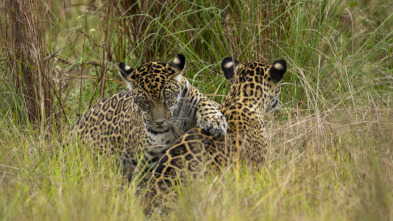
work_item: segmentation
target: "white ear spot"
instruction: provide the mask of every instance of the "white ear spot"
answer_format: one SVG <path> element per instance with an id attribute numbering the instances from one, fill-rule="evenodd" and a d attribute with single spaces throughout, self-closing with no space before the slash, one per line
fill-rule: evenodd
<path id="1" fill-rule="evenodd" d="M 179 59 L 176 57 L 173 62 L 174 64 L 179 65 L 181 63 L 180 59 Z"/>
<path id="2" fill-rule="evenodd" d="M 227 63 L 223 66 L 227 69 L 232 67 L 233 66 L 233 62 L 229 62 Z"/>
<path id="3" fill-rule="evenodd" d="M 275 65 L 274 63 L 274 68 L 278 70 L 282 70 L 284 68 L 282 64 L 278 63 L 276 63 Z"/>
<path id="4" fill-rule="evenodd" d="M 131 67 L 127 65 L 123 68 L 127 71 L 128 71 L 132 68 Z"/>

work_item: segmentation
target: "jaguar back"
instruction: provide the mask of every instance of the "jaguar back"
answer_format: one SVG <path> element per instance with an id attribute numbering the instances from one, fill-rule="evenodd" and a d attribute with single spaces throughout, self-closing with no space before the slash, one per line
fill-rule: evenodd
<path id="1" fill-rule="evenodd" d="M 202 174 L 207 170 L 214 168 L 220 168 L 229 164 L 245 160 L 255 165 L 259 165 L 263 162 L 267 148 L 266 133 L 263 118 L 265 111 L 275 106 L 277 97 L 280 92 L 279 85 L 286 71 L 286 64 L 285 60 L 277 60 L 271 65 L 261 62 L 254 62 L 243 64 L 232 58 L 225 58 L 222 62 L 221 66 L 225 76 L 232 84 L 228 94 L 226 97 L 221 110 L 227 120 L 228 128 L 226 136 L 222 137 L 212 136 L 201 128 L 196 128 L 189 131 L 175 142 L 173 146 L 168 149 L 155 168 L 150 182 L 153 192 L 160 192 L 169 188 L 173 183 L 174 177 L 186 171 L 197 174 Z"/>

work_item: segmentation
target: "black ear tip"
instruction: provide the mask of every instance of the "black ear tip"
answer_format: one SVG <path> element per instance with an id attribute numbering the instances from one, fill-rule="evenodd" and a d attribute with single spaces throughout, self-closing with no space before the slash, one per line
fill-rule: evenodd
<path id="1" fill-rule="evenodd" d="M 221 67 L 223 71 L 224 69 L 224 71 L 228 69 L 228 68 L 232 68 L 234 59 L 231 57 L 227 57 L 223 59 L 221 63 Z"/>
<path id="2" fill-rule="evenodd" d="M 285 73 L 287 67 L 286 60 L 282 59 L 279 60 L 275 61 L 273 64 L 273 66 L 275 69 L 284 70 Z"/>
<path id="3" fill-rule="evenodd" d="M 271 72 L 271 76 L 273 80 L 277 82 L 281 80 L 282 80 L 283 77 L 287 69 L 287 65 L 285 60 L 284 59 L 280 59 L 280 60 L 275 61 L 272 66 L 270 72 Z"/>
<path id="4" fill-rule="evenodd" d="M 229 80 L 232 79 L 236 66 L 240 63 L 237 60 L 231 57 L 225 57 L 221 63 L 221 67 L 224 72 L 225 77 Z"/>
<path id="5" fill-rule="evenodd" d="M 235 69 L 235 67 L 240 63 L 237 60 L 231 57 L 227 57 L 225 58 L 224 58 L 221 64 L 222 71 L 223 70 L 225 71 L 231 69 Z"/>
<path id="6" fill-rule="evenodd" d="M 183 70 L 185 66 L 185 57 L 184 55 L 179 53 L 180 54 L 177 54 L 175 58 L 171 64 L 174 67 L 180 70 Z"/>
<path id="7" fill-rule="evenodd" d="M 120 62 L 119 65 L 120 72 L 123 77 L 125 77 L 130 74 L 133 70 L 131 67 L 127 66 L 124 62 Z"/>
<path id="8" fill-rule="evenodd" d="M 185 60 L 185 56 L 183 54 L 179 53 L 179 55 L 178 53 L 176 57 L 182 61 L 183 61 L 184 64 Z"/>
<path id="9" fill-rule="evenodd" d="M 125 63 L 124 62 L 120 62 L 119 64 L 119 68 L 123 70 L 124 70 L 125 66 Z"/>

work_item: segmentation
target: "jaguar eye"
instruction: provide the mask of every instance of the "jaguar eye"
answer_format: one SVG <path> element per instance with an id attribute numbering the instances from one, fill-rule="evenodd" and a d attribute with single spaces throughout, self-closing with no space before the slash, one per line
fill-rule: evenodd
<path id="1" fill-rule="evenodd" d="M 142 95 L 137 98 L 137 102 L 138 106 L 142 107 L 143 109 L 147 109 L 149 105 L 148 102 L 147 96 L 146 95 Z"/>
<path id="2" fill-rule="evenodd" d="M 164 98 L 170 98 L 171 96 L 171 92 L 169 90 L 165 90 L 167 91 L 164 91 Z"/>

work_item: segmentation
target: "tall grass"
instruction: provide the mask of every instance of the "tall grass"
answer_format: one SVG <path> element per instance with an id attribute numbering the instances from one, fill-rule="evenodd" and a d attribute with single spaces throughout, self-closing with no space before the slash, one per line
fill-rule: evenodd
<path id="1" fill-rule="evenodd" d="M 203 180 L 192 180 L 189 185 L 177 187 L 178 198 L 168 199 L 166 215 L 153 214 L 150 218 L 178 220 L 190 219 L 207 220 L 249 220 L 314 220 L 318 219 L 371 220 L 392 219 L 393 166 L 392 161 L 393 126 L 392 92 L 393 6 L 388 0 L 306 1 L 259 1 L 253 0 L 231 1 L 196 1 L 174 0 L 138 1 L 70 1 L 57 0 L 33 2 L 35 16 L 40 20 L 30 25 L 40 25 L 41 46 L 40 53 L 25 62 L 20 57 L 15 57 L 11 28 L 12 17 L 5 1 L 0 3 L 0 9 L 3 13 L 0 22 L 1 31 L 0 90 L 0 152 L 0 217 L 5 220 L 80 219 L 145 219 L 142 189 L 137 187 L 137 180 L 127 184 L 122 179 L 113 156 L 91 154 L 92 150 L 76 144 L 63 146 L 64 141 L 69 141 L 68 129 L 86 109 L 103 97 L 127 89 L 117 76 L 117 65 L 121 60 L 134 67 L 151 60 L 168 61 L 181 51 L 187 59 L 185 75 L 195 86 L 214 100 L 221 102 L 229 89 L 218 65 L 225 56 L 234 56 L 240 61 L 287 59 L 289 69 L 282 86 L 282 108 L 266 117 L 270 148 L 266 163 L 257 171 L 245 166 L 238 171 L 230 169 L 220 174 L 210 174 Z M 59 128 L 47 123 L 42 128 L 33 127 L 26 106 L 25 93 L 15 86 L 15 80 L 30 73 L 19 67 L 24 63 L 36 77 L 43 77 L 52 83 L 49 91 L 53 102 L 50 108 Z M 28 37 L 22 39 L 27 48 L 32 46 Z M 39 64 L 46 66 L 45 72 L 37 72 Z M 40 93 L 34 93 L 40 106 Z"/>

